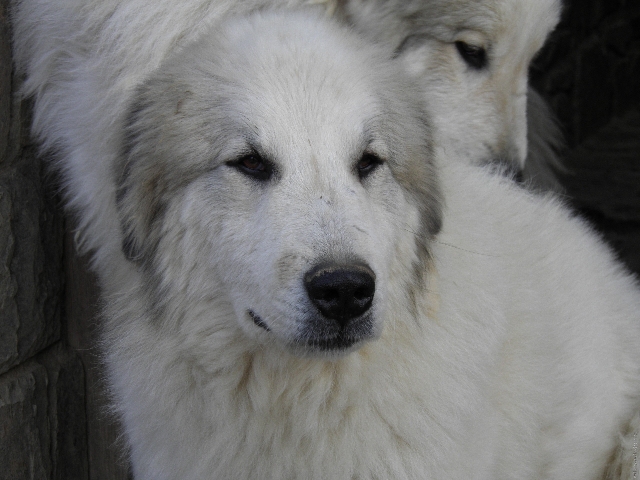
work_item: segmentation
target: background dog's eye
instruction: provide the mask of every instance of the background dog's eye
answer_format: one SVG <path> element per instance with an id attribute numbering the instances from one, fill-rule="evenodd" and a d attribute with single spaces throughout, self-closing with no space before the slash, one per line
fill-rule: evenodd
<path id="1" fill-rule="evenodd" d="M 268 162 L 264 161 L 261 156 L 256 153 L 252 153 L 244 156 L 230 163 L 230 165 L 235 167 L 243 173 L 254 178 L 261 180 L 268 180 L 271 176 L 273 170 Z"/>
<path id="2" fill-rule="evenodd" d="M 365 152 L 362 156 L 358 162 L 356 166 L 358 174 L 361 179 L 365 178 L 367 176 L 381 164 L 383 163 L 383 160 L 373 153 Z"/>
<path id="3" fill-rule="evenodd" d="M 468 44 L 462 41 L 456 41 L 455 45 L 462 59 L 471 67 L 477 70 L 483 69 L 487 64 L 487 59 L 486 50 L 482 47 Z"/>

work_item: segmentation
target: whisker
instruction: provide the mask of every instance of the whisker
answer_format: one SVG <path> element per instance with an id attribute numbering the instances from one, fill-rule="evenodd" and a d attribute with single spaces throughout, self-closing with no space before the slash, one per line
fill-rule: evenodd
<path id="1" fill-rule="evenodd" d="M 463 248 L 446 242 L 443 242 L 435 238 L 431 240 L 426 239 L 412 228 L 407 225 L 396 221 L 394 224 L 395 227 L 402 230 L 415 236 L 417 241 L 419 242 L 421 246 L 428 246 L 428 243 L 432 242 L 435 243 L 469 253 L 487 257 L 496 258 L 500 257 L 500 255 L 485 253 L 480 252 Z"/>
<path id="2" fill-rule="evenodd" d="M 492 254 L 478 252 L 476 251 L 470 250 L 454 245 L 434 239 L 433 242 L 452 248 L 466 252 L 482 256 L 497 258 L 501 256 Z"/>

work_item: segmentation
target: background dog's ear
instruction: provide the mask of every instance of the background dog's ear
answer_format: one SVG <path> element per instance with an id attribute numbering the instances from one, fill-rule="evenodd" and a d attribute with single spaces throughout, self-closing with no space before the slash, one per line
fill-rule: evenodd
<path id="1" fill-rule="evenodd" d="M 128 260 L 139 263 L 148 260 L 158 242 L 153 233 L 157 230 L 164 209 L 162 199 L 164 176 L 162 165 L 153 161 L 153 156 L 145 145 L 152 144 L 155 133 L 152 127 L 146 124 L 145 119 L 149 116 L 150 102 L 146 101 L 148 97 L 147 87 L 143 85 L 134 96 L 134 100 L 125 121 L 122 143 L 121 154 L 116 166 L 116 202 L 122 234 L 122 250 Z"/>
<path id="2" fill-rule="evenodd" d="M 396 48 L 393 55 L 394 58 L 397 58 L 406 53 L 419 49 L 423 47 L 428 37 L 424 34 L 413 34 L 407 36 Z"/>

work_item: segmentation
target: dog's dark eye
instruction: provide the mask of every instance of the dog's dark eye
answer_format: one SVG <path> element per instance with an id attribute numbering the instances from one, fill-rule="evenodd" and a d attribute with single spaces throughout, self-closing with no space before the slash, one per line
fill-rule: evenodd
<path id="1" fill-rule="evenodd" d="M 455 45 L 462 59 L 473 69 L 480 70 L 486 67 L 487 63 L 487 59 L 486 50 L 482 47 L 468 44 L 458 40 Z"/>
<path id="2" fill-rule="evenodd" d="M 373 153 L 365 152 L 357 163 L 356 168 L 359 176 L 362 180 L 377 168 L 377 167 L 383 163 L 382 159 Z"/>
<path id="3" fill-rule="evenodd" d="M 270 164 L 262 159 L 262 157 L 256 153 L 251 153 L 229 163 L 232 166 L 236 168 L 246 175 L 259 180 L 267 180 L 271 177 L 273 170 Z"/>

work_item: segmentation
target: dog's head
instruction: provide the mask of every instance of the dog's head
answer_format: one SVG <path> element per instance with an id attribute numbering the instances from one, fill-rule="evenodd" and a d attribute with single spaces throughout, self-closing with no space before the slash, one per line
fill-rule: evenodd
<path id="1" fill-rule="evenodd" d="M 391 301 L 410 302 L 410 285 L 418 286 L 428 260 L 428 243 L 440 227 L 440 202 L 432 161 L 431 136 L 427 117 L 406 92 L 413 87 L 399 75 L 394 61 L 350 33 L 312 15 L 273 12 L 226 20 L 201 39 L 172 58 L 137 91 L 125 129 L 123 153 L 116 175 L 125 254 L 139 265 L 159 303 L 168 302 L 173 315 L 190 318 L 174 306 L 184 297 L 183 306 L 211 322 L 229 322 L 230 318 L 216 318 L 216 310 L 206 311 L 207 301 L 228 303 L 245 334 L 261 342 L 273 340 L 291 350 L 306 353 L 346 352 L 379 335 Z"/>
<path id="2" fill-rule="evenodd" d="M 528 67 L 532 59 L 558 21 L 560 10 L 560 0 L 348 0 L 345 4 L 348 17 L 360 30 L 387 45 L 392 45 L 403 60 L 407 70 L 420 81 L 444 146 L 450 155 L 475 163 L 500 162 L 521 170 L 527 153 L 527 125 L 526 120 Z"/>

